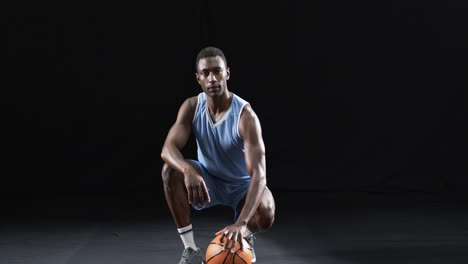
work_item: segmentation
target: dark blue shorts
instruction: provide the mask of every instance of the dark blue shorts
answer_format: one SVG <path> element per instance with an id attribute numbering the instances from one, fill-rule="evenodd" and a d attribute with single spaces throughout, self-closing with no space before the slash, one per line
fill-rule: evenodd
<path id="1" fill-rule="evenodd" d="M 228 182 L 215 176 L 210 174 L 203 165 L 198 161 L 192 160 L 200 169 L 209 193 L 211 201 L 209 203 L 205 203 L 205 208 L 202 208 L 200 204 L 198 208 L 192 204 L 192 207 L 197 210 L 201 210 L 217 205 L 224 205 L 233 208 L 234 212 L 234 220 L 236 220 L 241 212 L 237 212 L 237 206 L 242 199 L 246 196 L 248 189 L 250 185 L 250 181 L 238 183 Z"/>

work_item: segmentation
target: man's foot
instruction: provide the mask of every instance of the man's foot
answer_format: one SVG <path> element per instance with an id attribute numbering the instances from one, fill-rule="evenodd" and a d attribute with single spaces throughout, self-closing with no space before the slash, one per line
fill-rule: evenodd
<path id="1" fill-rule="evenodd" d="M 256 257 L 254 249 L 254 239 L 256 239 L 253 234 L 252 235 L 245 237 L 246 241 L 249 243 L 250 247 L 252 250 L 252 263 L 255 263 L 256 261 Z"/>
<path id="2" fill-rule="evenodd" d="M 192 249 L 194 248 L 189 247 L 185 249 L 183 253 L 180 261 L 179 264 L 203 264 L 205 263 L 203 254 L 201 252 L 200 248 L 197 248 L 197 250 Z"/>

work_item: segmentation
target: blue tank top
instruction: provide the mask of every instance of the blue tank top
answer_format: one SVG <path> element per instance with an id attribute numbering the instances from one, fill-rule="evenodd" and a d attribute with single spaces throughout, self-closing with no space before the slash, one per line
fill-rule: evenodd
<path id="1" fill-rule="evenodd" d="M 211 118 L 207 103 L 207 95 L 203 92 L 198 95 L 198 101 L 193 121 L 192 129 L 196 138 L 197 146 L 198 161 L 203 164 L 206 169 L 211 175 L 227 182 L 242 184 L 251 180 L 246 168 L 243 139 L 240 136 L 238 130 L 238 124 L 243 107 L 248 103 L 237 95 L 233 94 L 231 105 L 218 122 L 214 123 Z"/>

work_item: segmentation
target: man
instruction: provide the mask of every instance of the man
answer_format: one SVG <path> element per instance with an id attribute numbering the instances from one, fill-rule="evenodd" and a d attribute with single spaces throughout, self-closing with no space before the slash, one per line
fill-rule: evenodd
<path id="1" fill-rule="evenodd" d="M 219 204 L 233 207 L 235 223 L 215 233 L 221 235 L 226 247 L 234 249 L 238 242 L 242 249 L 253 248 L 254 233 L 268 230 L 274 222 L 275 204 L 271 191 L 266 186 L 265 146 L 262 138 L 260 122 L 249 103 L 229 91 L 227 85 L 230 75 L 225 56 L 220 49 L 213 47 L 206 47 L 199 52 L 196 59 L 196 78 L 203 91 L 199 95 L 186 99 L 180 108 L 176 121 L 168 133 L 161 155 L 165 163 L 162 170 L 165 196 L 185 248 L 179 264 L 199 264 L 204 262 L 203 254 L 194 241 L 190 216 L 189 204 L 198 211 Z M 198 148 L 198 161 L 185 159 L 180 151 L 189 139 L 192 130 L 195 136 Z M 243 236 L 250 245 L 244 245 Z M 254 252 L 253 263 L 256 260 Z"/>

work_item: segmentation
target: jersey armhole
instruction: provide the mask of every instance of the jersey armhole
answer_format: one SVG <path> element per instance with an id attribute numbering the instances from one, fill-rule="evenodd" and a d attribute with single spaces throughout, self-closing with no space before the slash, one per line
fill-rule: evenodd
<path id="1" fill-rule="evenodd" d="M 239 112 L 237 123 L 237 136 L 242 139 L 241 135 L 240 137 L 239 128 L 240 118 L 242 114 L 244 107 L 249 103 L 245 102 L 241 107 L 240 111 Z"/>
<path id="2" fill-rule="evenodd" d="M 192 121 L 192 123 L 194 123 L 197 116 L 197 114 L 199 106 L 200 96 L 201 95 L 200 93 L 197 97 L 197 102 L 194 114 Z"/>

